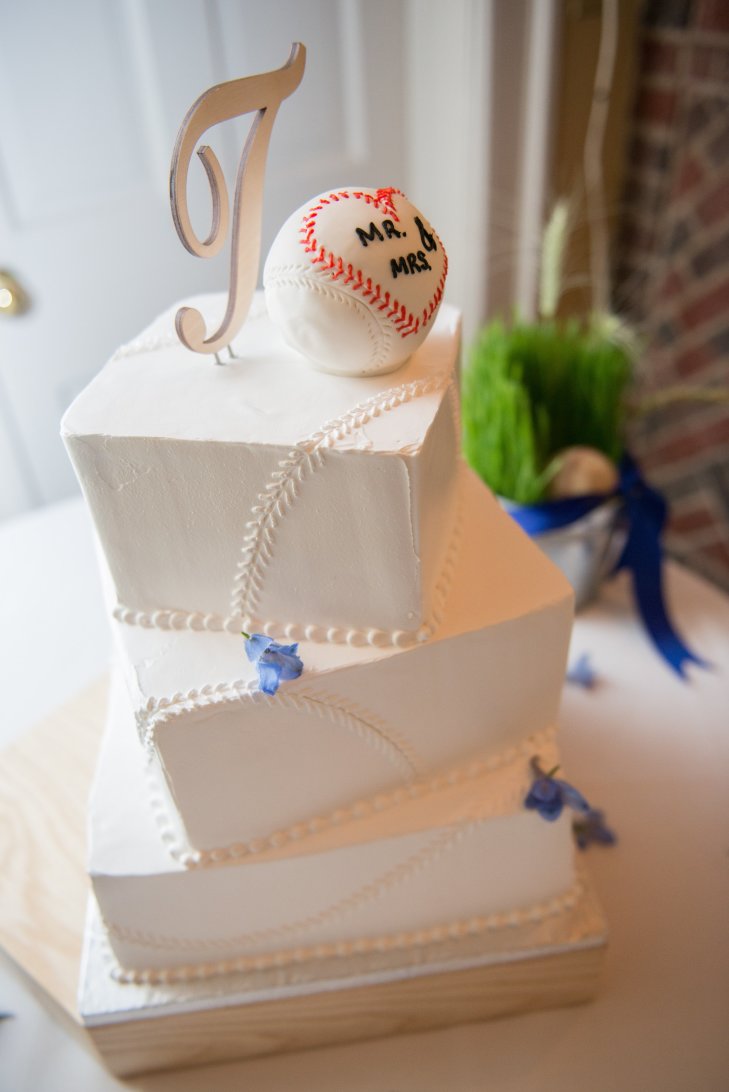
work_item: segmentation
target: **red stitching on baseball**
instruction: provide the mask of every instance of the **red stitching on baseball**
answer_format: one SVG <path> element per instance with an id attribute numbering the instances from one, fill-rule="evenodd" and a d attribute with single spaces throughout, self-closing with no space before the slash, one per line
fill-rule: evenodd
<path id="1" fill-rule="evenodd" d="M 376 190 L 377 201 L 384 205 L 394 219 L 399 222 L 399 218 L 395 209 L 394 203 L 392 198 L 393 194 L 401 192 L 392 187 Z"/>
<path id="2" fill-rule="evenodd" d="M 330 275 L 332 280 L 336 280 L 345 273 L 343 260 L 319 245 L 315 235 L 317 216 L 329 204 L 353 197 L 386 212 L 396 221 L 400 221 L 394 202 L 394 195 L 405 196 L 394 186 L 377 190 L 375 196 L 361 191 L 338 191 L 319 198 L 318 203 L 307 210 L 299 233 L 305 253 L 311 254 L 311 263 L 332 271 Z M 447 255 L 443 249 L 443 270 L 437 289 L 422 314 L 422 320 L 406 310 L 405 305 L 392 298 L 388 290 L 383 296 L 380 284 L 373 287 L 371 277 L 365 280 L 361 269 L 354 270 L 349 264 L 343 282 L 350 285 L 351 290 L 361 293 L 364 298 L 371 297 L 370 304 L 378 304 L 378 310 L 383 311 L 389 307 L 388 315 L 393 321 L 393 326 L 403 338 L 415 333 L 429 322 L 441 300 L 448 267 Z"/>

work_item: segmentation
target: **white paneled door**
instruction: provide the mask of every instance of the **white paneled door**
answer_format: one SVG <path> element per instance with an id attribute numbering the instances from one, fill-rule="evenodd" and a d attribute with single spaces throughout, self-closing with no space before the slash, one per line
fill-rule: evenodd
<path id="1" fill-rule="evenodd" d="M 0 307 L 0 517 L 68 495 L 76 486 L 58 435 L 59 418 L 68 403 L 120 343 L 131 338 L 160 311 L 182 296 L 227 286 L 226 257 L 204 261 L 186 254 L 174 233 L 167 194 L 169 163 L 176 131 L 189 106 L 209 85 L 283 65 L 294 40 L 304 41 L 308 51 L 307 71 L 299 91 L 282 105 L 274 128 L 267 169 L 262 248 L 264 256 L 279 225 L 295 207 L 327 186 L 403 184 L 405 145 L 402 4 L 382 0 L 118 0 L 112 4 L 95 0 L 0 0 L 0 270 L 9 272 L 26 292 L 30 307 L 21 315 Z M 229 179 L 233 177 L 246 127 L 238 121 L 210 137 Z M 194 222 L 204 233 L 209 203 L 202 168 L 191 186 Z"/>

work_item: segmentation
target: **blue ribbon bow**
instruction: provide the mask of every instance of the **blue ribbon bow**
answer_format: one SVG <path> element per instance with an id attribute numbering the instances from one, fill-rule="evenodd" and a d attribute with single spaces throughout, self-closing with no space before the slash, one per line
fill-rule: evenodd
<path id="1" fill-rule="evenodd" d="M 612 493 L 591 494 L 511 508 L 509 513 L 530 536 L 570 525 L 613 497 L 620 499 L 627 532 L 625 545 L 613 572 L 625 569 L 630 570 L 635 599 L 643 622 L 658 651 L 681 677 L 686 678 L 686 664 L 691 661 L 705 668 L 709 665 L 689 649 L 678 635 L 668 615 L 663 595 L 661 534 L 667 518 L 667 506 L 662 496 L 645 482 L 634 460 L 626 453 L 620 463 L 618 484 Z"/>

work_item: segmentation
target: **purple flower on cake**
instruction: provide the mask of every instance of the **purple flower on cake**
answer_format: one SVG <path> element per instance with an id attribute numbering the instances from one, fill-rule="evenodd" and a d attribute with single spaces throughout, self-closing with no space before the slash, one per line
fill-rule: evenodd
<path id="1" fill-rule="evenodd" d="M 276 642 L 270 637 L 262 634 L 250 635 L 241 630 L 242 635 L 246 640 L 246 652 L 248 659 L 256 665 L 260 690 L 267 694 L 272 695 L 276 693 L 281 682 L 298 678 L 303 670 L 303 662 L 297 654 L 298 643 L 283 645 Z"/>
<path id="2" fill-rule="evenodd" d="M 617 841 L 616 834 L 604 823 L 604 814 L 601 810 L 590 808 L 586 815 L 573 819 L 573 831 L 576 843 L 579 848 L 584 850 L 592 843 L 607 845 L 613 845 Z"/>
<path id="3" fill-rule="evenodd" d="M 567 782 L 554 776 L 559 766 L 546 773 L 542 770 L 537 757 L 533 757 L 530 764 L 535 778 L 524 801 L 525 806 L 529 809 L 536 810 L 541 817 L 549 821 L 554 821 L 560 816 L 565 805 L 582 814 L 588 814 L 592 809 L 580 792 Z"/>
<path id="4" fill-rule="evenodd" d="M 569 683 L 580 686 L 586 689 L 591 689 L 596 685 L 597 677 L 591 662 L 591 658 L 589 653 L 583 653 L 578 658 L 568 669 L 565 680 Z"/>

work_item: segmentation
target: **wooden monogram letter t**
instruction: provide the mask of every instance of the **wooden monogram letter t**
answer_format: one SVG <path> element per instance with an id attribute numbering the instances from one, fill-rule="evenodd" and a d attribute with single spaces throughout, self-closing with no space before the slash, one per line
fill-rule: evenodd
<path id="1" fill-rule="evenodd" d="M 237 174 L 234 201 L 231 246 L 231 268 L 227 308 L 221 326 L 208 337 L 203 316 L 195 308 L 183 307 L 178 311 L 175 323 L 178 336 L 188 348 L 201 353 L 216 353 L 230 342 L 244 322 L 257 281 L 260 253 L 261 217 L 265 163 L 271 132 L 280 103 L 295 91 L 303 77 L 306 53 L 304 46 L 298 43 L 293 46 L 288 62 L 278 70 L 217 85 L 202 94 L 189 110 L 179 130 L 173 154 L 170 177 L 170 195 L 173 218 L 178 235 L 189 252 L 200 257 L 211 257 L 219 252 L 225 241 L 229 217 L 229 203 L 226 185 L 218 159 L 208 146 L 200 146 L 198 153 L 207 174 L 212 196 L 212 221 L 209 236 L 201 242 L 192 227 L 187 206 L 187 181 L 189 166 L 198 140 L 212 126 L 246 113 L 257 111 L 242 153 Z"/>

